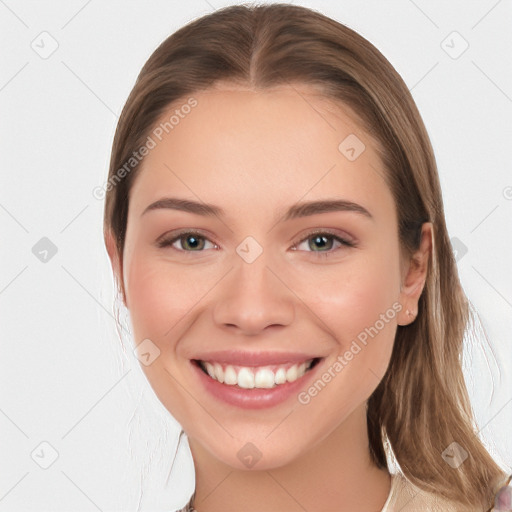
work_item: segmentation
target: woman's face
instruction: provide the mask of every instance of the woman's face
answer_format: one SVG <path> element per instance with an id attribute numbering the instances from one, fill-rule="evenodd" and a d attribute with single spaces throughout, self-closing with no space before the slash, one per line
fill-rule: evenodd
<path id="1" fill-rule="evenodd" d="M 399 257 L 397 219 L 392 196 L 382 177 L 384 170 L 371 140 L 349 116 L 304 86 L 285 86 L 261 93 L 232 87 L 193 94 L 198 105 L 180 111 L 179 121 L 156 137 L 131 190 L 123 264 L 123 282 L 136 344 L 140 345 L 142 366 L 157 396 L 192 439 L 221 462 L 245 470 L 256 457 L 258 470 L 278 467 L 295 459 L 340 427 L 352 412 L 363 407 L 387 369 L 400 312 L 402 266 Z M 176 208 L 147 206 L 166 197 L 197 204 L 192 211 Z M 196 361 L 211 362 L 218 381 L 206 374 Z M 164 121 L 188 102 L 186 98 L 162 117 Z M 299 206 L 329 200 L 332 206 L 303 207 Z M 313 359 L 315 364 L 301 377 L 301 370 Z M 215 207 L 213 215 L 205 204 Z"/>

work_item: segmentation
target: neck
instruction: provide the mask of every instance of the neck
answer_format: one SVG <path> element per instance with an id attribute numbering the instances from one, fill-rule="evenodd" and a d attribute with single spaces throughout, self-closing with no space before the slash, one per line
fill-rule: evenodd
<path id="1" fill-rule="evenodd" d="M 189 439 L 189 445 L 194 459 L 196 486 L 194 506 L 197 512 L 224 512 L 228 509 L 249 512 L 258 512 L 262 510 L 273 512 L 309 510 L 336 510 L 340 512 L 362 512 L 370 510 L 381 511 L 390 491 L 390 476 L 387 469 L 378 469 L 370 459 L 365 403 L 361 405 L 336 429 L 314 446 L 289 464 L 265 471 L 233 469 L 215 458 L 193 439 Z"/>

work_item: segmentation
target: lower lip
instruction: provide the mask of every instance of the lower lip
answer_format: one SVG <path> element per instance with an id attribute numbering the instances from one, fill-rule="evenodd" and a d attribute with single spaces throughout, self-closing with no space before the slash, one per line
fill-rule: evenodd
<path id="1" fill-rule="evenodd" d="M 245 409 L 261 409 L 275 406 L 284 402 L 293 396 L 297 396 L 300 391 L 308 384 L 316 372 L 322 361 L 321 359 L 311 370 L 307 371 L 304 375 L 293 382 L 287 382 L 272 388 L 259 388 L 245 389 L 241 388 L 236 385 L 225 385 L 213 379 L 203 371 L 197 363 L 191 362 L 194 371 L 207 392 L 219 400 L 234 406 Z"/>

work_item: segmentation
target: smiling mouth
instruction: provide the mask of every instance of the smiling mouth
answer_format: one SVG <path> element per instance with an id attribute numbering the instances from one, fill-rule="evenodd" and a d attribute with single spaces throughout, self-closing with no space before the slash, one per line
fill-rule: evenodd
<path id="1" fill-rule="evenodd" d="M 212 361 L 192 360 L 202 371 L 212 379 L 228 386 L 238 387 L 244 389 L 269 389 L 278 387 L 284 384 L 294 382 L 302 377 L 319 363 L 322 358 L 316 357 L 299 363 L 262 366 L 244 366 L 225 364 Z"/>

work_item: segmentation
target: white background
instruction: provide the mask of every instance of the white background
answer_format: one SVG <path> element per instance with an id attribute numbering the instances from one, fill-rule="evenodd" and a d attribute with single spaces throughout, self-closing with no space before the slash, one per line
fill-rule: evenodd
<path id="1" fill-rule="evenodd" d="M 122 345 L 116 330 L 113 309 L 114 295 L 113 280 L 102 237 L 103 202 L 92 197 L 92 189 L 105 182 L 117 118 L 144 62 L 165 38 L 188 21 L 230 3 L 219 0 L 169 1 L 136 1 L 62 0 L 53 2 L 0 0 L 0 106 L 1 182 L 0 193 L 1 261 L 0 284 L 1 337 L 0 378 L 0 511 L 104 511 L 115 510 L 172 511 L 185 503 L 193 490 L 193 466 L 186 441 L 181 445 L 172 477 L 166 482 L 180 429 L 154 395 L 131 351 L 129 335 Z M 512 270 L 512 122 L 512 4 L 511 0 L 453 1 L 330 1 L 293 2 L 318 10 L 351 27 L 375 44 L 396 68 L 411 89 L 431 137 L 439 167 L 449 233 L 468 252 L 457 262 L 464 289 L 479 313 L 489 339 L 468 340 L 465 364 L 468 384 L 483 439 L 502 465 L 512 466 Z M 31 250 L 42 237 L 50 238 L 58 252 L 44 263 Z M 30 45 L 51 50 L 52 39 L 59 44 L 55 52 L 44 60 Z M 59 455 L 47 470 L 37 465 L 51 462 L 52 449 Z M 469 49 L 454 59 L 467 41 Z"/>

